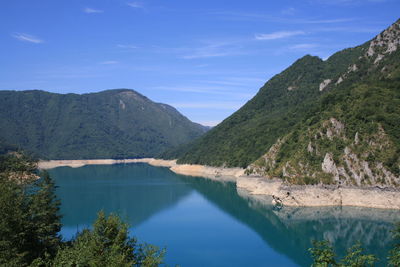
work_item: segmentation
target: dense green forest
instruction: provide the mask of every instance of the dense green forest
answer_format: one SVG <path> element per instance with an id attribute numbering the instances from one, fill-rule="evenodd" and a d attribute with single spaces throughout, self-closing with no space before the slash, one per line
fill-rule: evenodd
<path id="1" fill-rule="evenodd" d="M 286 176 L 300 178 L 299 183 L 316 183 L 321 181 L 313 181 L 313 177 L 306 177 L 308 171 L 311 175 L 317 168 L 321 172 L 321 165 L 327 152 L 331 154 L 335 163 L 341 165 L 340 155 L 344 154 L 345 147 L 351 144 L 357 133 L 357 146 L 351 147 L 353 153 L 372 166 L 381 165 L 393 174 L 398 176 L 400 172 L 400 52 L 398 46 L 400 35 L 400 20 L 373 39 L 359 46 L 338 52 L 324 61 L 319 58 L 308 55 L 298 60 L 286 70 L 270 79 L 259 91 L 256 96 L 235 113 L 201 137 L 190 143 L 164 153 L 164 158 L 178 158 L 178 163 L 187 163 L 217 166 L 230 166 L 249 167 L 248 172 L 277 177 L 286 175 L 288 168 L 284 169 L 287 164 L 298 166 L 300 159 L 307 159 L 299 167 Z M 314 135 L 327 130 L 326 124 L 331 119 L 344 127 L 341 138 L 321 138 L 315 142 Z M 271 161 L 274 166 L 268 166 L 267 154 L 274 144 L 278 151 Z M 307 153 L 307 146 L 310 142 L 320 150 L 316 153 Z M 368 150 L 375 141 L 376 148 Z M 298 170 L 306 166 L 307 171 Z M 384 154 L 381 147 L 385 147 Z M 333 178 L 328 177 L 327 182 Z"/>
<path id="2" fill-rule="evenodd" d="M 26 151 L 31 152 L 43 159 L 75 159 L 153 157 L 165 150 L 186 143 L 203 134 L 208 128 L 190 121 L 171 106 L 155 102 L 132 90 L 120 89 L 79 95 L 75 94 L 58 94 L 35 90 L 29 91 L 0 91 L 0 144 L 14 145 Z"/>
<path id="3" fill-rule="evenodd" d="M 55 184 L 46 172 L 38 173 L 36 169 L 36 162 L 22 153 L 11 152 L 0 154 L 0 266 L 18 267 L 23 266 L 110 266 L 157 266 L 162 263 L 165 251 L 151 245 L 137 243 L 135 238 L 130 237 L 128 231 L 128 225 L 123 222 L 115 215 L 106 216 L 101 210 L 92 229 L 82 230 L 73 240 L 64 241 L 60 235 L 61 225 L 60 203 L 55 194 Z"/>

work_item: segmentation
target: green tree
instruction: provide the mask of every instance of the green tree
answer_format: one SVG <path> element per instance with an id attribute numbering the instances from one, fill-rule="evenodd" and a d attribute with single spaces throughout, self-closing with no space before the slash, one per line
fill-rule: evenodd
<path id="1" fill-rule="evenodd" d="M 377 260 L 376 256 L 368 254 L 368 255 L 363 254 L 363 250 L 361 246 L 361 243 L 356 243 L 356 244 L 349 249 L 348 248 L 347 254 L 341 261 L 340 265 L 339 266 L 358 267 L 370 266 L 374 266 L 374 264 Z"/>
<path id="2" fill-rule="evenodd" d="M 329 241 L 324 240 L 322 241 L 313 241 L 313 247 L 309 249 L 310 252 L 313 259 L 312 267 L 326 267 L 330 266 L 347 267 L 362 267 L 373 266 L 377 259 L 374 255 L 367 254 L 363 254 L 363 250 L 360 243 L 358 243 L 353 246 L 347 251 L 347 255 L 345 256 L 338 263 L 335 259 L 336 255 L 334 251 L 332 246 Z"/>
<path id="3" fill-rule="evenodd" d="M 44 173 L 41 179 L 35 174 L 36 163 L 28 157 L 18 153 L 13 153 L 0 156 L 0 260 L 0 264 L 4 264 L 8 266 L 26 266 L 32 263 L 35 259 L 42 258 L 50 258 L 54 257 L 60 242 L 59 232 L 61 227 L 59 211 L 59 207 L 60 203 L 57 199 L 55 193 L 55 185 L 48 174 Z"/>
<path id="4" fill-rule="evenodd" d="M 55 192 L 56 188 L 55 184 L 46 171 L 41 174 L 42 178 L 34 182 L 33 186 L 34 194 L 30 194 L 29 213 L 31 217 L 29 221 L 33 230 L 32 235 L 32 239 L 35 240 L 35 244 L 34 248 L 35 258 L 40 257 L 54 257 L 60 244 L 61 240 L 59 233 L 61 229 L 61 215 L 59 214 L 60 206 L 60 200 L 56 196 Z"/>
<path id="5" fill-rule="evenodd" d="M 393 236 L 396 241 L 396 243 L 394 246 L 394 247 L 389 253 L 388 261 L 390 266 L 400 266 L 400 223 L 397 223 L 397 224 L 393 232 Z"/>
<path id="6" fill-rule="evenodd" d="M 0 253 L 0 265 L 17 266 L 23 266 L 27 265 L 29 261 L 30 249 L 31 247 L 29 243 L 29 230 L 26 223 L 27 219 L 28 219 L 26 206 L 26 200 L 23 193 L 22 187 L 14 182 L 10 181 L 7 176 L 2 173 L 0 176 Z"/>
<path id="7" fill-rule="evenodd" d="M 310 252 L 313 259 L 313 263 L 312 266 L 315 267 L 319 267 L 336 266 L 337 264 L 335 260 L 335 254 L 333 250 L 333 248 L 329 242 L 329 241 L 324 240 L 322 241 L 313 241 L 313 247 L 309 249 L 309 253 Z"/>
<path id="8" fill-rule="evenodd" d="M 165 251 L 149 245 L 139 245 L 135 239 L 128 236 L 128 225 L 120 220 L 118 216 L 112 215 L 106 217 L 104 212 L 99 212 L 98 217 L 94 225 L 92 230 L 87 229 L 78 234 L 76 239 L 59 251 L 54 262 L 54 266 L 146 266 L 157 266 L 162 263 L 163 257 Z"/>

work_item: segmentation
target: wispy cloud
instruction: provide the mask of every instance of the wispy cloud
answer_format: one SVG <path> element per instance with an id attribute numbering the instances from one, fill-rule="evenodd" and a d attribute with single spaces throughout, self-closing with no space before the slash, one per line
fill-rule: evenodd
<path id="1" fill-rule="evenodd" d="M 226 77 L 219 80 L 204 80 L 198 81 L 207 84 L 222 85 L 238 87 L 247 87 L 255 85 L 259 85 L 264 84 L 266 80 L 265 79 L 249 77 Z"/>
<path id="2" fill-rule="evenodd" d="M 127 5 L 133 8 L 142 8 L 144 7 L 143 3 L 139 2 L 128 2 Z"/>
<path id="3" fill-rule="evenodd" d="M 312 30 L 315 32 L 338 32 L 357 33 L 378 33 L 383 29 L 379 27 L 322 27 L 320 28 L 316 28 Z"/>
<path id="4" fill-rule="evenodd" d="M 294 15 L 296 13 L 296 9 L 292 7 L 288 7 L 290 8 L 286 8 L 281 11 L 282 14 L 285 15 Z"/>
<path id="5" fill-rule="evenodd" d="M 208 14 L 213 15 L 220 19 L 239 21 L 261 21 L 278 23 L 289 24 L 326 24 L 343 23 L 353 21 L 357 18 L 331 18 L 311 17 L 303 18 L 299 17 L 287 16 L 297 11 L 294 9 L 289 8 L 281 10 L 281 15 L 286 15 L 284 16 L 274 15 L 262 13 L 240 12 L 224 11 L 212 12 Z M 327 0 L 325 1 L 331 1 Z"/>
<path id="6" fill-rule="evenodd" d="M 220 124 L 222 120 L 208 120 L 206 121 L 199 121 L 197 122 L 201 124 L 201 125 L 214 127 L 215 126 L 219 124 L 219 122 Z"/>
<path id="7" fill-rule="evenodd" d="M 194 49 L 196 50 L 191 54 L 185 55 L 181 57 L 184 59 L 192 59 L 203 58 L 218 57 L 222 57 L 230 55 L 230 53 L 226 51 L 218 51 L 214 49 L 211 49 L 207 47 L 203 47 L 205 48 Z"/>
<path id="8" fill-rule="evenodd" d="M 26 42 L 34 43 L 36 44 L 43 43 L 44 41 L 35 36 L 23 33 L 16 33 L 12 35 L 12 36 L 18 40 Z"/>
<path id="9" fill-rule="evenodd" d="M 118 43 L 117 48 L 126 49 L 136 49 L 139 47 L 134 45 L 119 44 Z"/>
<path id="10" fill-rule="evenodd" d="M 225 91 L 221 91 L 222 87 L 218 86 L 157 86 L 157 87 L 152 88 L 156 90 L 175 91 L 180 92 L 195 93 L 214 94 L 224 94 L 228 93 Z"/>
<path id="11" fill-rule="evenodd" d="M 313 48 L 318 47 L 318 44 L 312 43 L 304 43 L 302 44 L 297 44 L 290 46 L 289 45 L 289 49 L 294 50 L 308 50 Z"/>
<path id="12" fill-rule="evenodd" d="M 221 57 L 246 54 L 245 53 L 239 43 L 234 41 L 221 41 L 223 42 L 215 41 L 208 41 L 202 46 L 191 48 L 183 48 L 178 51 L 184 55 L 180 58 L 187 59 L 207 58 L 216 57 Z"/>
<path id="13" fill-rule="evenodd" d="M 106 61 L 100 62 L 100 64 L 105 65 L 112 65 L 120 63 L 118 61 L 114 61 L 110 60 L 111 61 Z"/>
<path id="14" fill-rule="evenodd" d="M 391 0 L 310 0 L 311 3 L 327 4 L 332 5 L 357 5 L 369 3 L 381 3 L 386 2 Z"/>
<path id="15" fill-rule="evenodd" d="M 342 23 L 354 21 L 357 20 L 354 18 L 341 18 L 337 19 L 303 19 L 297 20 L 298 23 L 311 24 L 329 24 Z"/>
<path id="16" fill-rule="evenodd" d="M 235 110 L 240 108 L 243 104 L 243 102 L 230 102 L 232 101 L 224 102 L 219 101 L 217 102 L 213 102 L 208 101 L 204 102 L 185 102 L 171 103 L 171 105 L 177 108 L 196 109 L 210 109 L 231 110 Z"/>
<path id="17" fill-rule="evenodd" d="M 279 39 L 286 38 L 299 35 L 303 35 L 306 33 L 303 31 L 277 31 L 279 32 L 275 32 L 267 34 L 256 34 L 255 37 L 256 40 L 274 40 Z"/>
<path id="18" fill-rule="evenodd" d="M 192 85 L 188 86 L 157 86 L 152 88 L 152 90 L 172 91 L 175 92 L 190 93 L 210 95 L 228 96 L 231 99 L 235 98 L 236 99 L 247 99 L 252 98 L 253 94 L 247 92 L 243 92 L 240 88 L 232 88 L 232 86 L 214 85 Z"/>
<path id="19" fill-rule="evenodd" d="M 102 10 L 91 8 L 87 8 L 89 7 L 85 8 L 84 7 L 83 12 L 90 14 L 97 13 L 101 13 L 105 12 Z"/>

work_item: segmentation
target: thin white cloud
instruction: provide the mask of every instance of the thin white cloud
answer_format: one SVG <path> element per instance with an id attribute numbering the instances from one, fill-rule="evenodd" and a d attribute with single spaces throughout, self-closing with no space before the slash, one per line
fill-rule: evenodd
<path id="1" fill-rule="evenodd" d="M 126 49 L 134 49 L 138 48 L 137 46 L 133 45 L 118 44 L 117 47 L 117 48 Z"/>
<path id="2" fill-rule="evenodd" d="M 311 43 L 305 43 L 301 44 L 297 44 L 290 46 L 289 45 L 289 49 L 296 50 L 306 50 L 311 49 L 319 46 L 317 45 L 319 44 Z"/>
<path id="3" fill-rule="evenodd" d="M 34 43 L 36 44 L 43 43 L 44 41 L 32 35 L 27 34 L 23 33 L 16 33 L 12 35 L 12 36 L 18 40 L 26 42 Z"/>
<path id="4" fill-rule="evenodd" d="M 140 2 L 128 2 L 127 5 L 133 8 L 143 8 L 143 4 Z"/>
<path id="5" fill-rule="evenodd" d="M 282 16 L 273 15 L 262 13 L 235 12 L 228 11 L 212 12 L 208 14 L 216 16 L 221 19 L 240 21 L 262 21 L 269 22 L 282 23 L 291 25 L 296 24 L 328 24 L 343 23 L 353 21 L 357 18 L 352 18 L 322 19 L 318 17 L 312 18 L 296 18 L 292 16 L 290 17 L 286 16 L 291 12 L 295 12 L 295 9 L 291 10 L 289 7 L 289 9 L 285 9 L 281 11 L 281 15 L 286 15 Z M 331 0 L 324 0 L 329 1 Z M 318 1 L 314 0 L 312 1 Z"/>
<path id="6" fill-rule="evenodd" d="M 201 121 L 197 122 L 204 126 L 208 126 L 213 127 L 219 124 L 220 122 L 221 124 L 221 120 L 210 120 L 208 121 Z"/>
<path id="7" fill-rule="evenodd" d="M 223 102 L 217 101 L 219 102 L 212 102 L 209 101 L 205 102 L 185 102 L 171 103 L 171 105 L 177 108 L 194 109 L 208 109 L 227 110 L 236 110 L 240 108 L 243 104 L 243 102 Z"/>
<path id="8" fill-rule="evenodd" d="M 238 77 L 226 77 L 228 78 L 223 78 L 223 80 L 202 80 L 198 82 L 209 84 L 230 86 L 241 87 L 249 87 L 249 85 L 257 84 L 261 84 L 265 83 L 265 79 L 258 78 Z"/>
<path id="9" fill-rule="evenodd" d="M 219 51 L 221 52 L 219 52 L 215 51 L 199 50 L 190 55 L 185 55 L 181 57 L 184 59 L 192 59 L 203 58 L 218 57 L 222 57 L 230 55 L 230 53 L 226 52 Z"/>
<path id="10" fill-rule="evenodd" d="M 324 27 L 320 28 L 316 28 L 312 30 L 315 32 L 338 32 L 357 33 L 378 33 L 382 30 L 381 29 L 380 27 Z"/>
<path id="11" fill-rule="evenodd" d="M 356 5 L 370 3 L 382 3 L 390 1 L 391 0 L 310 0 L 311 3 L 316 3 L 334 5 Z"/>
<path id="12" fill-rule="evenodd" d="M 187 59 L 208 58 L 217 57 L 221 57 L 237 55 L 241 55 L 245 53 L 238 43 L 234 41 L 230 42 L 226 41 L 220 42 L 209 41 L 203 46 L 192 48 L 184 48 L 177 52 L 184 53 L 180 58 Z"/>
<path id="13" fill-rule="evenodd" d="M 309 24 L 331 24 L 342 23 L 354 21 L 357 20 L 354 18 L 341 18 L 337 19 L 332 19 L 308 20 L 301 20 L 297 21 L 300 23 Z"/>
<path id="14" fill-rule="evenodd" d="M 104 62 L 100 62 L 100 64 L 105 65 L 110 65 L 117 64 L 120 62 L 116 61 L 102 61 Z"/>
<path id="15" fill-rule="evenodd" d="M 153 88 L 157 90 L 174 91 L 181 92 L 196 93 L 215 94 L 226 94 L 227 92 L 220 89 L 224 89 L 220 86 L 158 86 Z"/>
<path id="16" fill-rule="evenodd" d="M 205 68 L 209 66 L 209 64 L 200 64 L 193 67 L 200 68 Z"/>
<path id="17" fill-rule="evenodd" d="M 286 8 L 281 11 L 282 14 L 285 15 L 294 15 L 296 13 L 296 9 L 292 7 L 288 7 L 290 8 Z"/>
<path id="18" fill-rule="evenodd" d="M 279 32 L 275 32 L 267 34 L 256 34 L 255 37 L 256 40 L 274 40 L 279 39 L 286 38 L 299 35 L 303 35 L 306 33 L 303 31 L 277 31 Z"/>
<path id="19" fill-rule="evenodd" d="M 196 85 L 194 86 L 158 86 L 151 88 L 154 90 L 170 91 L 187 93 L 204 94 L 229 96 L 230 99 L 234 98 L 239 99 L 250 99 L 253 95 L 246 92 L 239 91 L 231 86 L 215 85 Z"/>
<path id="20" fill-rule="evenodd" d="M 84 8 L 83 12 L 90 14 L 97 13 L 103 13 L 104 11 L 102 10 L 90 8 L 86 7 L 88 8 Z"/>

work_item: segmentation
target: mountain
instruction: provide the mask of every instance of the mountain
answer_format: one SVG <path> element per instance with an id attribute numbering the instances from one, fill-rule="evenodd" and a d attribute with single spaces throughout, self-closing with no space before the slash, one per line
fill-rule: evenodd
<path id="1" fill-rule="evenodd" d="M 171 106 L 154 102 L 142 95 L 132 90 L 124 89 L 119 89 L 79 95 L 75 94 L 59 94 L 36 90 L 28 91 L 0 91 L 0 140 L 2 144 L 16 145 L 24 150 L 32 152 L 41 158 L 52 159 L 122 158 L 143 157 L 152 157 L 163 151 L 187 142 L 203 134 L 208 129 L 190 121 Z"/>
<path id="2" fill-rule="evenodd" d="M 246 167 L 249 175 L 261 175 L 274 178 L 279 177 L 289 182 L 300 184 L 312 184 L 319 183 L 370 186 L 378 185 L 400 186 L 400 19 L 372 40 L 359 46 L 338 52 L 325 61 L 308 55 L 298 60 L 286 70 L 270 79 L 259 91 L 257 95 L 236 112 L 200 138 L 173 151 L 166 152 L 165 157 L 179 157 L 178 163 L 191 163 L 218 166 L 235 166 Z"/>

